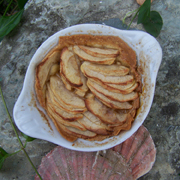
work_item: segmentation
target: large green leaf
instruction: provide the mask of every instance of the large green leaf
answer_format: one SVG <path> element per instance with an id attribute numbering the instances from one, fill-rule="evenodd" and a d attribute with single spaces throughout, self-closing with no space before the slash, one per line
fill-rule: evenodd
<path id="1" fill-rule="evenodd" d="M 15 14 L 11 16 L 2 16 L 0 19 L 0 39 L 1 39 L 14 29 L 20 21 L 23 13 L 24 9 L 21 10 Z"/>
<path id="2" fill-rule="evenodd" d="M 146 22 L 146 19 L 150 17 L 150 10 L 151 4 L 151 0 L 146 0 L 140 8 L 139 11 L 137 24 Z"/>
<path id="3" fill-rule="evenodd" d="M 150 18 L 144 23 L 143 24 L 144 27 L 147 32 L 153 36 L 156 37 L 159 35 L 163 25 L 163 21 L 162 18 L 159 13 L 155 11 L 151 11 L 150 14 Z"/>
<path id="4" fill-rule="evenodd" d="M 23 9 L 25 5 L 28 0 L 18 0 L 18 7 L 21 9 Z"/>

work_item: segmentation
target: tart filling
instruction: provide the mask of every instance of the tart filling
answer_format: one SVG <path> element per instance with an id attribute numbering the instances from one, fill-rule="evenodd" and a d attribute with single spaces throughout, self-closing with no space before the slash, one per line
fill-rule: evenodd
<path id="1" fill-rule="evenodd" d="M 111 36 L 76 35 L 59 37 L 59 44 L 48 53 L 41 63 L 37 64 L 36 71 L 35 90 L 39 103 L 46 111 L 49 116 L 52 120 L 60 134 L 67 140 L 72 142 L 79 138 L 81 138 L 93 141 L 95 140 L 100 141 L 109 137 L 117 135 L 123 130 L 129 130 L 133 121 L 134 121 L 137 111 L 140 105 L 139 100 L 139 96 L 141 92 L 141 77 L 137 70 L 136 54 L 120 37 Z"/>

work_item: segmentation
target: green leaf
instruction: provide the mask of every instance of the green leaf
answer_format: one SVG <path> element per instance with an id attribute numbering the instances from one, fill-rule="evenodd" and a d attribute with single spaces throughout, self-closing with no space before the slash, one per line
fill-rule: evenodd
<path id="1" fill-rule="evenodd" d="M 23 13 L 24 9 L 21 10 L 15 14 L 11 16 L 4 16 L 0 17 L 0 39 L 1 39 L 14 29 L 20 21 L 21 18 Z"/>
<path id="2" fill-rule="evenodd" d="M 143 23 L 147 21 L 145 20 L 150 17 L 150 10 L 151 4 L 151 0 L 146 0 L 142 5 L 140 8 L 138 16 L 138 19 L 137 24 Z"/>
<path id="3" fill-rule="evenodd" d="M 7 153 L 4 149 L 0 147 L 0 169 L 1 169 L 6 158 L 10 156 L 11 155 Z"/>
<path id="4" fill-rule="evenodd" d="M 1 159 L 0 157 L 0 171 L 6 158 L 2 157 Z"/>
<path id="5" fill-rule="evenodd" d="M 23 9 L 28 0 L 18 0 L 18 7 L 21 9 Z"/>
<path id="6" fill-rule="evenodd" d="M 36 139 L 37 138 L 32 138 L 32 137 L 25 135 L 27 134 L 21 133 L 24 138 L 25 138 L 27 142 L 30 142 Z"/>
<path id="7" fill-rule="evenodd" d="M 163 25 L 163 21 L 161 16 L 158 12 L 154 11 L 151 11 L 150 14 L 150 18 L 144 23 L 143 24 L 144 27 L 147 32 L 153 36 L 156 37 L 159 35 Z"/>
<path id="8" fill-rule="evenodd" d="M 4 149 L 0 147 L 0 158 L 8 154 Z"/>

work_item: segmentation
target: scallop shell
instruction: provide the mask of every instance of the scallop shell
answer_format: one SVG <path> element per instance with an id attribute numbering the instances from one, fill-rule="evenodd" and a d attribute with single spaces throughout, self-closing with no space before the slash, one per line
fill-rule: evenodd
<path id="1" fill-rule="evenodd" d="M 42 159 L 41 164 L 38 169 L 38 171 L 43 179 L 44 180 L 96 180 L 94 179 L 103 180 L 134 180 L 140 177 L 149 172 L 155 162 L 156 152 L 155 146 L 150 134 L 147 129 L 142 125 L 131 137 L 122 143 L 106 151 L 90 152 L 80 152 L 71 150 L 58 146 L 49 153 L 44 157 Z M 39 178 L 36 174 L 35 180 L 39 180 Z"/>

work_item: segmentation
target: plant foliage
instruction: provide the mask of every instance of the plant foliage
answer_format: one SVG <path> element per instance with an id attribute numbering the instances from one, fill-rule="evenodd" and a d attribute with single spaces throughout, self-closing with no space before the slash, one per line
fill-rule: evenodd
<path id="1" fill-rule="evenodd" d="M 24 11 L 24 7 L 26 3 L 29 0 L 17 0 L 15 5 L 13 0 L 9 1 L 5 0 L 3 1 L 1 1 L 0 4 L 2 8 L 1 10 L 2 12 L 4 10 L 3 15 L 0 18 L 0 41 L 16 27 L 19 23 L 22 17 Z M 4 9 L 3 9 L 6 4 L 7 8 L 6 6 L 5 11 Z"/>
<path id="2" fill-rule="evenodd" d="M 151 11 L 151 0 L 146 0 L 138 9 L 131 12 L 128 12 L 123 20 L 124 23 L 125 19 L 129 13 L 131 13 L 136 12 L 131 21 L 128 27 L 129 28 L 132 22 L 135 18 L 137 15 L 138 17 L 137 25 L 138 24 L 142 23 L 146 31 L 153 36 L 156 37 L 159 35 L 163 25 L 163 20 L 160 14 L 156 11 Z"/>

